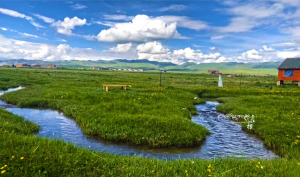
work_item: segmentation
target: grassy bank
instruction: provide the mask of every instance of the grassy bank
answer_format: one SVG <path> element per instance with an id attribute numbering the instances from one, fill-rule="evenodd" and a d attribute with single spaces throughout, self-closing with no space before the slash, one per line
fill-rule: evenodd
<path id="1" fill-rule="evenodd" d="M 95 176 L 210 176 L 297 176 L 300 169 L 299 162 L 295 159 L 291 159 L 287 160 L 283 159 L 263 160 L 257 159 L 251 160 L 233 159 L 199 160 L 194 159 L 186 160 L 162 161 L 154 159 L 146 159 L 139 157 L 116 156 L 104 153 L 95 152 L 76 147 L 70 144 L 55 140 L 50 140 L 43 138 L 38 138 L 29 134 L 36 132 L 37 126 L 31 123 L 23 121 L 23 119 L 19 117 L 0 109 L 0 147 L 0 158 L 1 176 Z"/>
<path id="2" fill-rule="evenodd" d="M 23 90 L 3 95 L 3 99 L 10 103 L 16 104 L 21 107 L 39 107 L 57 109 L 74 118 L 83 130 L 84 134 L 96 136 L 108 140 L 130 142 L 137 144 L 145 144 L 156 147 L 177 146 L 192 146 L 200 144 L 209 132 L 204 127 L 195 124 L 190 121 L 191 113 L 197 113 L 193 104 L 204 102 L 195 95 L 195 94 L 171 87 L 162 88 L 158 87 L 152 79 L 154 74 L 149 74 L 140 78 L 132 77 L 133 75 L 129 73 L 127 77 L 119 73 L 103 72 L 86 72 L 37 70 L 17 70 L 16 73 L 27 77 L 27 81 L 21 80 L 25 77 L 17 77 L 10 74 L 11 70 L 7 70 L 7 79 L 25 86 L 27 87 Z M 101 85 L 105 83 L 126 84 L 133 86 L 126 91 L 115 89 L 109 92 L 104 92 Z"/>
<path id="3" fill-rule="evenodd" d="M 163 88 L 159 87 L 159 73 L 143 73 L 84 71 L 52 70 L 20 69 L 1 69 L 1 77 L 6 79 L 0 86 L 15 85 L 24 85 L 26 89 L 3 95 L 4 99 L 23 107 L 49 107 L 60 110 L 74 118 L 86 134 L 95 134 L 104 138 L 116 141 L 131 141 L 137 144 L 152 144 L 152 146 L 187 145 L 192 145 L 199 134 L 204 137 L 207 132 L 203 127 L 195 125 L 189 121 L 190 113 L 196 113 L 193 104 L 202 102 L 200 96 L 217 98 L 222 104 L 216 108 L 221 112 L 239 115 L 248 114 L 256 116 L 252 131 L 243 126 L 245 130 L 260 137 L 268 147 L 274 150 L 284 158 L 269 160 L 243 160 L 239 159 L 205 160 L 177 160 L 168 162 L 137 157 L 131 157 L 117 156 L 85 150 L 63 142 L 33 137 L 29 132 L 34 132 L 38 129 L 20 125 L 27 124 L 20 118 L 15 118 L 10 113 L 0 114 L 0 128 L 2 132 L 0 136 L 0 155 L 0 167 L 7 164 L 6 176 L 41 176 L 42 172 L 46 176 L 188 176 L 299 176 L 300 164 L 299 142 L 300 138 L 299 128 L 300 123 L 299 100 L 299 87 L 294 85 L 276 86 L 276 77 L 266 77 L 223 78 L 224 88 L 217 88 L 218 77 L 193 74 L 163 73 Z M 133 86 L 126 91 L 114 89 L 110 92 L 103 92 L 101 84 L 127 84 Z M 179 132 L 183 133 L 183 137 L 178 139 L 174 136 Z M 163 137 L 164 133 L 170 134 L 169 139 Z M 107 129 L 103 124 L 116 131 L 116 133 Z M 143 138 L 148 137 L 147 142 L 143 142 Z M 2 128 L 10 124 L 10 128 Z M 138 126 L 143 126 L 144 131 Z M 13 120 L 20 123 L 12 123 Z M 2 121 L 3 117 L 7 117 Z"/>

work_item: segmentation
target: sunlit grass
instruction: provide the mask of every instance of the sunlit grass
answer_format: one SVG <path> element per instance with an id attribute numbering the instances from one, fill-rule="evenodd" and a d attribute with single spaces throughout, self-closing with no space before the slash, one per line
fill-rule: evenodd
<path id="1" fill-rule="evenodd" d="M 154 146 L 179 146 L 196 144 L 198 138 L 199 142 L 204 138 L 207 132 L 202 126 L 197 126 L 190 121 L 191 114 L 197 114 L 193 104 L 204 102 L 200 97 L 212 97 L 223 103 L 217 107 L 218 111 L 239 115 L 246 114 L 255 115 L 255 122 L 251 131 L 243 125 L 244 130 L 261 138 L 268 147 L 284 158 L 268 160 L 217 159 L 213 160 L 178 160 L 167 162 L 154 159 L 146 159 L 138 157 L 127 157 L 89 151 L 58 141 L 35 137 L 30 135 L 38 130 L 38 126 L 0 109 L 0 148 L 0 163 L 0 167 L 4 167 L 0 172 L 5 171 L 2 175 L 13 176 L 136 176 L 277 176 L 297 176 L 300 169 L 300 159 L 299 146 L 300 136 L 299 87 L 292 85 L 276 87 L 276 77 L 234 78 L 223 78 L 224 88 L 217 88 L 218 76 L 204 76 L 196 74 L 163 73 L 163 87 L 159 88 L 159 73 L 140 73 L 85 71 L 53 70 L 20 69 L 1 69 L 1 78 L 5 78 L 5 82 L 0 82 L 0 88 L 22 85 L 27 89 L 3 95 L 5 100 L 23 107 L 48 107 L 59 110 L 74 118 L 86 134 L 93 134 L 112 141 L 129 141 L 139 144 L 148 144 Z M 133 86 L 126 91 L 115 88 L 108 92 L 102 91 L 102 84 L 127 84 Z"/>

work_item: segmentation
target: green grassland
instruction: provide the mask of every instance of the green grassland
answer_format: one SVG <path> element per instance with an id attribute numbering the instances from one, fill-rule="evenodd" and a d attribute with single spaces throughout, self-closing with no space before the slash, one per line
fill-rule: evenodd
<path id="1" fill-rule="evenodd" d="M 162 79 L 163 86 L 159 88 L 159 73 L 153 72 L 136 73 L 124 72 L 30 69 L 2 68 L 0 72 L 0 88 L 4 89 L 20 85 L 27 88 L 11 93 L 3 94 L 3 100 L 24 107 L 47 107 L 59 110 L 72 117 L 78 123 L 85 133 L 99 136 L 112 141 L 127 141 L 137 144 L 146 144 L 154 147 L 161 146 L 193 146 L 200 143 L 209 132 L 203 127 L 190 122 L 190 116 L 197 113 L 193 104 L 203 103 L 205 98 L 213 98 L 223 103 L 216 108 L 221 112 L 239 115 L 248 114 L 255 116 L 255 121 L 252 131 L 243 126 L 244 130 L 261 138 L 267 146 L 279 155 L 282 159 L 262 160 L 258 159 L 250 160 L 237 159 L 233 158 L 208 160 L 198 159 L 165 161 L 135 157 L 118 156 L 86 150 L 58 140 L 49 140 L 32 136 L 34 132 L 38 132 L 38 126 L 0 109 L 0 167 L 4 167 L 2 176 L 210 176 L 299 176 L 300 164 L 300 136 L 299 127 L 300 123 L 299 88 L 295 85 L 276 86 L 276 77 L 263 77 L 223 78 L 224 88 L 217 88 L 218 77 L 195 74 L 171 73 L 164 73 Z M 132 86 L 126 91 L 115 88 L 108 92 L 102 91 L 102 84 L 127 84 Z"/>
<path id="2" fill-rule="evenodd" d="M 46 66 L 49 64 L 54 64 L 60 67 L 71 69 L 81 69 L 92 70 L 92 68 L 99 69 L 143 69 L 147 71 L 152 71 L 165 70 L 169 72 L 189 72 L 196 73 L 194 72 L 203 73 L 207 73 L 207 70 L 215 69 L 224 74 L 240 74 L 263 75 L 269 74 L 276 75 L 278 66 L 282 63 L 278 62 L 274 62 L 252 63 L 239 63 L 235 62 L 213 63 L 205 63 L 197 64 L 188 62 L 181 65 L 177 65 L 173 63 L 167 62 L 163 62 L 151 61 L 143 59 L 135 60 L 131 60 L 121 59 L 108 61 L 102 60 L 90 61 L 92 60 L 82 61 L 75 60 L 65 61 L 57 61 L 53 62 L 38 60 L 31 60 L 19 59 L 17 60 L 2 60 L 2 64 L 15 64 L 19 63 L 34 64 L 38 64 L 42 66 Z"/>

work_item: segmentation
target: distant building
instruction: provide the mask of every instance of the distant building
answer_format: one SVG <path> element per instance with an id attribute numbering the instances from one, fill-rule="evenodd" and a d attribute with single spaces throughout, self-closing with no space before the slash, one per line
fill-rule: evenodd
<path id="1" fill-rule="evenodd" d="M 33 64 L 35 65 L 31 65 L 31 67 L 37 68 L 41 68 L 41 65 L 37 65 Z"/>
<path id="2" fill-rule="evenodd" d="M 30 67 L 30 65 L 26 64 L 16 64 L 16 67 Z"/>
<path id="3" fill-rule="evenodd" d="M 294 81 L 298 82 L 299 87 L 300 85 L 300 58 L 286 58 L 283 63 L 277 68 L 278 70 L 278 78 L 277 85 L 283 85 L 284 83 L 284 81 Z"/>
<path id="4" fill-rule="evenodd" d="M 219 75 L 220 74 L 219 70 L 208 70 L 207 73 L 209 75 Z"/>
<path id="5" fill-rule="evenodd" d="M 50 64 L 45 68 L 56 68 L 56 65 L 52 64 Z"/>
<path id="6" fill-rule="evenodd" d="M 10 65 L 2 65 L 5 67 L 13 67 Z"/>

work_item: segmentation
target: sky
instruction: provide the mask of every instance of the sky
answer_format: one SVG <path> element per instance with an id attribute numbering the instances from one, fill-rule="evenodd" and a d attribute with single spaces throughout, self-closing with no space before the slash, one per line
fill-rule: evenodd
<path id="1" fill-rule="evenodd" d="M 234 62 L 273 62 L 282 61 L 286 58 L 300 57 L 300 0 L 251 0 L 247 1 L 235 0 L 199 0 L 177 1 L 167 0 L 163 1 L 155 0 L 146 1 L 124 0 L 115 1 L 111 0 L 76 1 L 48 0 L 33 1 L 0 0 L 0 59 L 21 59 L 55 61 L 60 60 L 86 60 L 145 59 L 162 62 L 171 62 L 177 64 L 192 62 L 196 64 L 205 63 Z"/>

